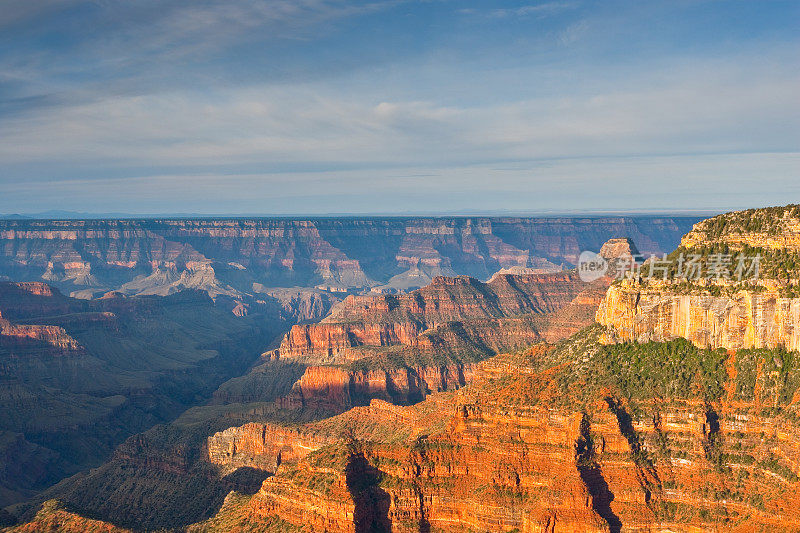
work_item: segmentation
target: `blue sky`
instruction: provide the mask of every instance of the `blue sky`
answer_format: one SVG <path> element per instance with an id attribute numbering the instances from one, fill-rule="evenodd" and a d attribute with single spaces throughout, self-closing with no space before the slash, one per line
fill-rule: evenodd
<path id="1" fill-rule="evenodd" d="M 91 212 L 249 214 L 669 211 L 715 211 L 800 201 L 800 1 L 502 1 L 174 0 L 0 0 L 0 214 L 58 209 Z"/>

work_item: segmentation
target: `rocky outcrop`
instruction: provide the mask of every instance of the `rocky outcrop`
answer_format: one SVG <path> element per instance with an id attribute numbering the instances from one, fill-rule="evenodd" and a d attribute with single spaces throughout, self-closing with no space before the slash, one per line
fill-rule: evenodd
<path id="1" fill-rule="evenodd" d="M 283 461 L 295 461 L 326 444 L 335 442 L 336 437 L 321 435 L 317 436 L 311 431 L 279 426 L 272 424 L 260 424 L 252 423 L 242 426 L 228 428 L 209 437 L 206 444 L 207 460 L 211 463 L 224 467 L 224 471 L 232 471 L 240 467 L 251 467 L 274 472 Z"/>
<path id="2" fill-rule="evenodd" d="M 71 302 L 57 290 L 44 283 L 10 282 L 0 282 L 0 315 L 5 319 L 14 321 L 59 314 L 68 314 L 78 309 L 75 302 Z"/>
<path id="3" fill-rule="evenodd" d="M 667 260 L 672 265 L 653 279 L 642 276 L 623 280 L 611 286 L 596 315 L 596 320 L 606 328 L 604 342 L 661 341 L 682 337 L 701 347 L 736 349 L 781 347 L 790 350 L 800 350 L 800 269 L 800 206 L 790 205 L 785 207 L 754 209 L 723 214 L 697 223 Z"/>
<path id="4" fill-rule="evenodd" d="M 334 308 L 329 316 L 319 323 L 293 326 L 284 338 L 279 349 L 269 355 L 283 361 L 301 361 L 309 366 L 290 394 L 278 401 L 283 408 L 302 408 L 320 412 L 335 413 L 377 398 L 399 404 L 415 403 L 438 391 L 454 390 L 469 382 L 476 362 L 501 351 L 524 348 L 543 339 L 553 342 L 569 336 L 592 322 L 595 310 L 609 281 L 604 279 L 586 285 L 574 271 L 555 274 L 521 275 L 500 275 L 487 285 L 469 277 L 437 278 L 429 286 L 405 295 L 349 296 Z"/>
<path id="5" fill-rule="evenodd" d="M 53 356 L 60 356 L 72 353 L 83 352 L 83 348 L 77 340 L 73 338 L 61 326 L 31 325 L 24 325 L 12 324 L 0 318 L 0 346 L 10 347 L 16 345 L 39 341 L 52 347 L 47 353 Z"/>
<path id="6" fill-rule="evenodd" d="M 609 239 L 601 248 L 599 254 L 602 257 L 608 259 L 630 259 L 639 254 L 639 252 L 632 240 L 627 238 L 615 238 L 613 239 Z"/>
<path id="7" fill-rule="evenodd" d="M 773 250 L 787 250 L 795 253 L 800 252 L 800 206 L 796 205 L 755 209 L 727 213 L 699 222 L 681 240 L 681 247 L 687 249 L 705 246 L 711 243 L 723 244 L 732 250 L 740 250 L 746 247 Z"/>
<path id="8" fill-rule="evenodd" d="M 118 291 L 124 294 L 147 295 L 159 295 L 164 296 L 188 289 L 204 290 L 212 297 L 216 297 L 220 295 L 229 296 L 238 296 L 239 292 L 219 280 L 216 275 L 214 267 L 208 262 L 194 262 L 194 264 L 177 265 L 173 264 L 165 265 L 160 263 L 156 264 L 149 275 L 140 275 L 119 287 Z"/>
<path id="9" fill-rule="evenodd" d="M 293 326 L 283 339 L 279 351 L 280 357 L 318 363 L 346 362 L 358 359 L 362 356 L 352 349 L 363 345 L 374 346 L 414 345 L 423 328 L 419 323 L 413 322 L 381 324 L 377 323 L 367 324 L 362 323 L 324 323 L 300 325 Z"/>
<path id="10" fill-rule="evenodd" d="M 87 518 L 68 508 L 63 504 L 55 500 L 51 500 L 44 503 L 33 519 L 29 522 L 4 530 L 10 533 L 35 533 L 47 531 L 51 532 L 74 533 L 96 532 L 119 533 L 132 533 L 132 530 L 115 526 L 110 523 Z"/>
<path id="11" fill-rule="evenodd" d="M 254 289 L 260 298 L 262 294 L 269 298 L 274 298 L 280 306 L 282 318 L 292 322 L 317 322 L 326 316 L 334 305 L 341 301 L 341 298 L 331 293 L 317 289 L 309 288 L 282 288 L 270 289 L 256 283 Z"/>
<path id="12" fill-rule="evenodd" d="M 605 342 L 662 341 L 682 337 L 701 347 L 740 349 L 744 348 L 781 347 L 791 350 L 800 349 L 800 298 L 782 298 L 778 292 L 741 290 L 730 295 L 714 296 L 707 294 L 678 294 L 668 285 L 653 287 L 642 287 L 634 283 L 625 282 L 609 288 L 606 297 L 599 307 L 596 316 L 597 322 L 606 327 Z"/>
<path id="13" fill-rule="evenodd" d="M 574 271 L 546 274 L 507 274 L 495 276 L 489 284 L 466 276 L 447 277 L 441 276 L 434 278 L 431 284 L 408 294 L 396 296 L 351 296 L 335 307 L 323 323 L 335 323 L 359 320 L 382 323 L 394 318 L 411 316 L 427 324 L 435 325 L 450 321 L 482 317 L 513 316 L 531 312 L 542 313 L 560 308 L 568 304 L 585 286 Z"/>

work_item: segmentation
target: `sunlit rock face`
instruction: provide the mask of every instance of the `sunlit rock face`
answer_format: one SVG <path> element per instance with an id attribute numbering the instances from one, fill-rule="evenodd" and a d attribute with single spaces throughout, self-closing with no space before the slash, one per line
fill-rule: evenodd
<path id="1" fill-rule="evenodd" d="M 541 346 L 522 355 L 494 357 L 476 366 L 474 382 L 456 392 L 433 396 L 414 406 L 400 407 L 378 400 L 329 419 L 292 429 L 252 424 L 220 432 L 208 439 L 209 460 L 227 469 L 248 464 L 278 469 L 264 481 L 260 491 L 236 508 L 222 507 L 219 519 L 236 517 L 243 523 L 266 523 L 277 518 L 294 526 L 331 531 L 362 531 L 359 514 L 369 512 L 363 520 L 389 525 L 392 532 L 418 531 L 421 523 L 432 531 L 720 531 L 795 531 L 800 525 L 792 506 L 800 491 L 800 434 L 795 420 L 796 408 L 786 404 L 797 392 L 797 382 L 787 383 L 768 374 L 768 361 L 755 354 L 720 354 L 724 377 L 715 392 L 703 389 L 702 380 L 666 371 L 658 378 L 663 386 L 674 386 L 674 379 L 693 382 L 672 398 L 655 397 L 645 386 L 626 391 L 625 378 L 606 365 L 607 347 L 593 348 L 579 360 L 541 367 L 540 362 L 554 355 Z M 626 377 L 647 377 L 649 369 L 664 366 L 644 350 L 641 368 L 627 370 Z M 364 509 L 363 490 L 373 496 Z M 586 347 L 580 339 L 574 347 Z"/>
<path id="2" fill-rule="evenodd" d="M 600 250 L 599 255 L 606 259 L 630 259 L 639 254 L 638 249 L 632 240 L 628 238 L 613 238 L 604 243 Z"/>
<path id="3" fill-rule="evenodd" d="M 700 222 L 682 239 L 679 248 L 670 255 L 672 263 L 694 257 L 705 270 L 700 275 L 679 277 L 676 270 L 664 279 L 626 279 L 610 287 L 596 314 L 597 322 L 606 327 L 604 341 L 609 343 L 635 341 L 663 341 L 682 337 L 701 347 L 734 349 L 771 348 L 800 349 L 800 254 L 800 207 L 791 206 L 749 210 L 724 214 Z M 715 261 L 718 269 L 712 274 Z"/>
<path id="4" fill-rule="evenodd" d="M 743 290 L 729 296 L 716 296 L 700 294 L 679 294 L 671 292 L 669 288 L 642 288 L 632 284 L 610 287 L 597 312 L 596 321 L 606 327 L 605 342 L 664 341 L 682 337 L 701 347 L 738 349 L 745 348 L 783 347 L 790 350 L 800 349 L 800 299 L 783 297 L 777 292 L 754 292 Z"/>
<path id="5" fill-rule="evenodd" d="M 470 532 L 777 531 L 800 531 L 796 508 L 800 492 L 800 364 L 794 351 L 797 308 L 791 276 L 745 285 L 643 281 L 635 278 L 615 283 L 605 277 L 590 284 L 581 282 L 573 271 L 545 274 L 497 275 L 488 283 L 460 276 L 435 277 L 427 288 L 400 295 L 349 296 L 334 306 L 325 320 L 291 330 L 280 348 L 266 353 L 264 365 L 292 365 L 293 386 L 277 397 L 215 422 L 197 445 L 164 445 L 163 439 L 131 438 L 117 451 L 119 487 L 131 481 L 131 465 L 140 473 L 137 483 L 153 482 L 159 489 L 169 473 L 186 482 L 202 470 L 204 486 L 185 491 L 171 484 L 166 501 L 148 502 L 147 515 L 161 512 L 164 504 L 174 505 L 172 513 L 160 515 L 158 525 L 180 525 L 188 530 Z M 236 474 L 249 469 L 262 474 L 252 492 L 232 492 L 211 509 L 213 516 L 199 523 L 210 507 L 175 520 L 173 512 L 208 496 L 205 485 L 215 486 L 216 495 Z M 85 505 L 105 520 L 115 516 L 108 509 L 131 511 L 129 500 L 114 493 L 109 507 L 96 496 Z M 611 257 L 633 251 L 628 241 L 608 245 Z M 708 235 L 731 224 L 701 224 Z M 690 246 L 705 254 L 720 240 Z M 87 477 L 106 487 L 108 476 L 89 473 Z M 72 498 L 85 498 L 88 492 L 77 486 Z"/>
<path id="6" fill-rule="evenodd" d="M 534 324 L 533 318 L 553 315 L 571 306 L 573 311 L 595 305 L 598 294 L 608 282 L 601 280 L 590 285 L 581 281 L 575 271 L 553 274 L 497 275 L 488 284 L 466 277 L 438 277 L 428 286 L 404 295 L 366 296 L 350 296 L 332 308 L 330 315 L 319 323 L 294 326 L 284 338 L 279 351 L 280 357 L 296 359 L 313 364 L 353 361 L 369 355 L 369 347 L 409 346 L 424 349 L 435 349 L 441 337 L 463 333 L 464 337 L 498 350 L 524 346 L 544 337 L 565 336 L 587 324 L 576 316 L 571 322 L 565 312 L 560 321 Z M 456 332 L 452 331 L 455 323 L 461 324 Z"/>

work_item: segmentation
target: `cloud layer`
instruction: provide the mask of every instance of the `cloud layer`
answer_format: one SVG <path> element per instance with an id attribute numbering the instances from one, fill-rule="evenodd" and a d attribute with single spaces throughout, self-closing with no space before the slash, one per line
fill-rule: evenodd
<path id="1" fill-rule="evenodd" d="M 404 212 L 530 210 L 724 209 L 789 201 L 788 193 L 797 193 L 800 122 L 798 43 L 781 21 L 793 7 L 776 3 L 774 17 L 749 18 L 750 32 L 742 33 L 748 7 L 720 22 L 717 3 L 695 2 L 645 9 L 634 3 L 606 11 L 576 2 L 509 4 L 491 9 L 448 2 L 350 2 L 329 0 L 108 2 L 19 2 L 1 16 L 0 66 L 0 213 L 61 208 L 90 211 L 250 213 Z M 673 16 L 665 30 L 652 31 L 651 18 Z M 704 17 L 721 26 L 692 35 Z M 688 33 L 688 42 L 673 41 Z"/>

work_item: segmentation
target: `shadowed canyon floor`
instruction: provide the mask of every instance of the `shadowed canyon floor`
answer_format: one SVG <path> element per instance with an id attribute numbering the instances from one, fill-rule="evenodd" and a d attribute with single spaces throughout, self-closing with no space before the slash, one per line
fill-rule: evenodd
<path id="1" fill-rule="evenodd" d="M 256 314 L 244 319 L 234 316 L 228 307 L 215 304 L 205 292 L 185 291 L 166 298 L 128 298 L 117 294 L 91 301 L 71 299 L 42 283 L 0 283 L 0 447 L 4 458 L 0 472 L 0 501 L 4 505 L 21 501 L 65 476 L 101 464 L 126 437 L 177 417 L 188 407 L 204 401 L 224 381 L 245 371 L 256 357 L 265 336 L 276 336 L 281 330 L 281 323 L 274 317 Z"/>

